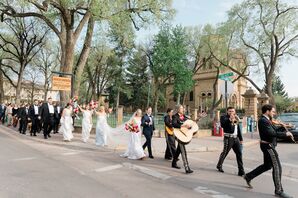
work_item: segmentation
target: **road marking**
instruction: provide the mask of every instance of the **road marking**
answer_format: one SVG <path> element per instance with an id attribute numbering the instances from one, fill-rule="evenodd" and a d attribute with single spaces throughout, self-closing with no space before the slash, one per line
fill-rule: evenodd
<path id="1" fill-rule="evenodd" d="M 129 163 L 123 163 L 124 167 L 127 167 L 133 170 L 135 170 L 145 174 L 162 180 L 166 180 L 170 178 L 171 178 L 171 176 L 164 174 L 154 170 L 148 168 L 143 166 L 136 165 Z"/>
<path id="2" fill-rule="evenodd" d="M 209 189 L 207 187 L 199 186 L 197 187 L 193 190 L 201 194 L 208 195 L 214 198 L 234 198 L 231 196 L 227 195 L 220 192 Z"/>
<path id="3" fill-rule="evenodd" d="M 113 165 L 101 168 L 95 169 L 95 172 L 105 172 L 113 170 L 118 169 L 123 167 L 123 165 L 119 164 L 115 165 Z"/>
<path id="4" fill-rule="evenodd" d="M 82 153 L 83 152 L 68 152 L 60 154 L 65 156 L 69 155 L 74 155 Z"/>
<path id="5" fill-rule="evenodd" d="M 25 158 L 20 158 L 14 159 L 11 161 L 27 161 L 37 159 L 36 157 L 27 157 Z"/>
<path id="6" fill-rule="evenodd" d="M 210 160 L 206 160 L 202 159 L 189 157 L 189 159 L 195 160 L 208 163 L 211 164 L 216 164 L 216 162 Z M 286 176 L 283 175 L 282 178 L 283 179 L 289 180 L 294 182 L 298 183 L 298 178 L 297 178 Z M 238 169 L 238 167 L 233 165 L 227 164 L 226 163 L 222 166 L 231 168 L 235 169 Z M 267 172 L 263 174 L 263 175 L 267 176 L 272 177 L 272 173 L 267 173 Z M 254 169 L 250 168 L 245 168 L 245 170 L 251 171 Z"/>

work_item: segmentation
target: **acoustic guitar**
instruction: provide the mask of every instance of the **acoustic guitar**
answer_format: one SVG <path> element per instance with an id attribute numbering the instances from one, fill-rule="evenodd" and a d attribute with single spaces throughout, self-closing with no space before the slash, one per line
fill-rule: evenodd
<path id="1" fill-rule="evenodd" d="M 191 120 L 186 120 L 180 129 L 178 128 L 174 128 L 173 132 L 175 136 L 178 140 L 179 141 L 185 144 L 187 144 L 192 140 L 193 136 L 197 131 L 198 133 L 199 128 L 196 122 L 195 122 Z M 187 128 L 183 126 L 184 125 L 190 126 L 190 128 Z"/>

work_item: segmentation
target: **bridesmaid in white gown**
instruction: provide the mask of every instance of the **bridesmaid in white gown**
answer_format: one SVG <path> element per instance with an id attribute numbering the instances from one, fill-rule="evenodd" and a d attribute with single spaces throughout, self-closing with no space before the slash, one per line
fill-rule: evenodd
<path id="1" fill-rule="evenodd" d="M 78 106 L 80 110 L 83 114 L 82 125 L 82 140 L 85 144 L 87 142 L 90 136 L 90 132 L 92 129 L 92 115 L 93 111 L 91 109 L 90 105 L 86 105 L 86 109 L 81 108 L 83 107 Z"/>
<path id="2" fill-rule="evenodd" d="M 73 135 L 72 132 L 74 128 L 73 127 L 72 109 L 72 108 L 69 102 L 64 110 L 63 110 L 60 122 L 61 122 L 61 126 L 59 132 L 63 134 L 63 140 L 66 141 L 71 141 L 73 139 Z"/>
<path id="3" fill-rule="evenodd" d="M 125 153 L 120 156 L 125 157 L 126 157 L 129 159 L 142 159 L 146 156 L 142 147 L 141 137 L 142 133 L 141 129 L 141 125 L 142 111 L 139 109 L 138 109 L 132 119 L 136 124 L 137 122 L 138 128 L 141 130 L 137 133 L 133 132 L 130 132 L 129 140 L 127 149 Z"/>
<path id="4" fill-rule="evenodd" d="M 100 106 L 99 108 L 99 112 L 95 111 L 97 116 L 96 131 L 96 145 L 99 146 L 107 146 L 107 138 L 110 128 L 107 122 L 107 115 L 106 115 L 104 106 Z"/>

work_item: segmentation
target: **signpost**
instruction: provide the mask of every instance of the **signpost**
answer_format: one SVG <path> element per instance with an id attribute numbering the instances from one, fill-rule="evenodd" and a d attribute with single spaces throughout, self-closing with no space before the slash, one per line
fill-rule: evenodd
<path id="1" fill-rule="evenodd" d="M 71 73 L 60 72 L 56 71 L 52 71 L 53 74 L 57 74 L 60 76 L 53 76 L 52 79 L 52 90 L 56 90 L 71 91 L 71 98 L 73 98 L 74 86 L 74 75 Z M 70 78 L 68 77 L 60 77 L 63 76 L 70 76 Z"/>
<path id="2" fill-rule="evenodd" d="M 218 75 L 218 78 L 225 81 L 225 90 L 224 88 L 225 92 L 224 90 L 225 94 L 224 94 L 225 96 L 225 106 L 227 110 L 228 104 L 228 81 L 232 81 L 234 79 L 232 79 L 234 75 L 234 73 L 232 72 L 228 72 L 230 73 L 226 73 Z"/>

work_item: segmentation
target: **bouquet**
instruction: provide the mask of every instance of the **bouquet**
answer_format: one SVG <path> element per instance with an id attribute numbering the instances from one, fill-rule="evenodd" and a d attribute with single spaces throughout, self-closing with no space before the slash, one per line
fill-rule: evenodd
<path id="1" fill-rule="evenodd" d="M 138 133 L 140 130 L 138 125 L 135 121 L 134 119 L 130 121 L 125 124 L 125 130 L 129 132 L 136 133 Z"/>
<path id="2" fill-rule="evenodd" d="M 78 96 L 75 96 L 74 98 L 70 100 L 70 102 L 73 108 L 73 112 L 76 119 L 80 119 L 78 115 L 79 110 L 78 103 Z"/>

